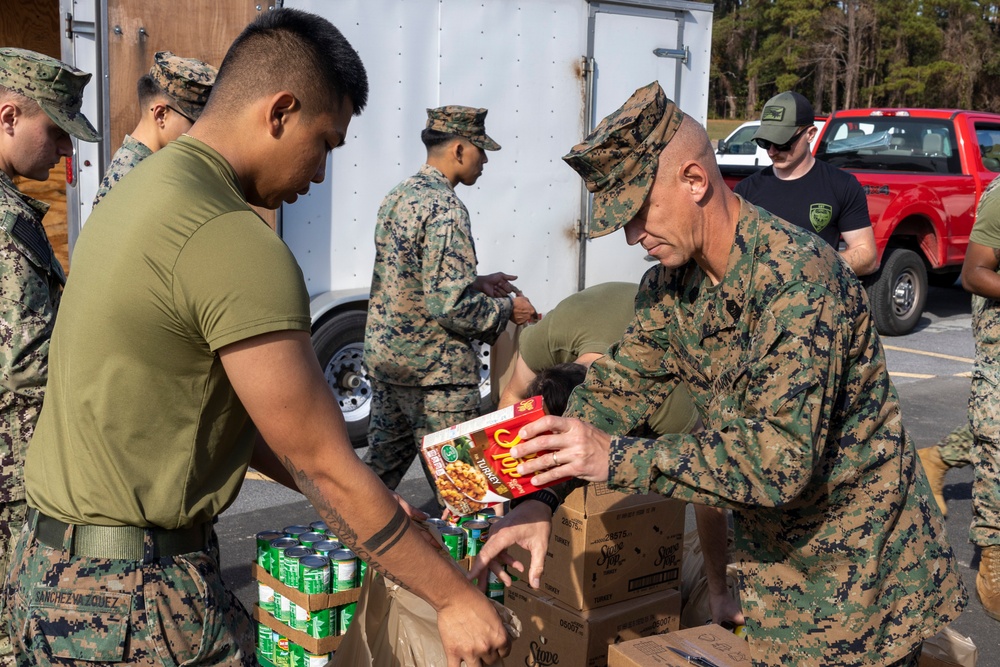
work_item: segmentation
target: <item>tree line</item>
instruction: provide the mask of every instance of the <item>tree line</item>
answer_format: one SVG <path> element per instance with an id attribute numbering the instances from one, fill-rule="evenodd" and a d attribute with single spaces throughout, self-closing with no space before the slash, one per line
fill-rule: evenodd
<path id="1" fill-rule="evenodd" d="M 709 114 L 721 118 L 757 118 L 764 101 L 783 90 L 794 90 L 810 98 L 818 114 L 856 107 L 930 107 L 971 109 L 1000 112 L 1000 3 L 970 0 L 715 0 Z"/>

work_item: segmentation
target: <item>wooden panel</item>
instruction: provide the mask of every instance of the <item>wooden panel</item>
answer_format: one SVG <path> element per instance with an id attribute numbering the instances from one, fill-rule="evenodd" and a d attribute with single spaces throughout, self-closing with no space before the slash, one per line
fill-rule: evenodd
<path id="1" fill-rule="evenodd" d="M 58 0 L 3 0 L 3 7 L 0 13 L 0 45 L 33 50 L 60 59 L 60 29 Z M 16 179 L 16 184 L 21 191 L 50 205 L 50 209 L 43 222 L 52 245 L 64 268 L 68 270 L 68 247 L 67 234 L 65 164 L 62 160 L 59 165 L 53 168 L 47 181 L 41 182 L 24 179 Z"/>
<path id="2" fill-rule="evenodd" d="M 265 1 L 235 0 L 177 0 L 167 3 L 152 3 L 147 0 L 108 0 L 108 36 L 112 153 L 120 145 L 125 135 L 135 127 L 139 118 L 135 89 L 137 80 L 149 70 L 156 51 L 169 50 L 179 56 L 199 59 L 218 67 L 232 41 L 258 14 L 258 6 L 266 11 L 269 3 Z M 258 210 L 273 228 L 275 224 L 275 212 Z"/>

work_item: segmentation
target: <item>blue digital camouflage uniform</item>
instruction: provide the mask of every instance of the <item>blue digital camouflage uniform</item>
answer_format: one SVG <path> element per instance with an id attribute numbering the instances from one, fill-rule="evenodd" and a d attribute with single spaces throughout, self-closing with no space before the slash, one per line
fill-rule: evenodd
<path id="1" fill-rule="evenodd" d="M 396 186 L 385 198 L 379 212 L 375 235 L 376 252 L 366 330 L 364 360 L 373 389 L 367 463 L 391 489 L 397 485 L 418 452 L 423 435 L 478 416 L 479 401 L 479 360 L 473 340 L 492 343 L 506 326 L 514 307 L 510 298 L 491 298 L 471 288 L 477 276 L 477 260 L 468 212 L 446 177 L 437 169 L 425 163 L 417 174 Z M 424 395 L 420 404 L 414 404 L 414 387 Z"/>
<path id="2" fill-rule="evenodd" d="M 26 508 L 23 475 L 24 454 L 34 429 L 42 404 L 48 372 L 48 356 L 49 342 L 65 278 L 62 268 L 51 247 L 41 220 L 50 206 L 20 193 L 7 175 L 0 170 L 0 582 L 6 573 L 9 550 L 14 536 L 22 525 Z M 5 631 L 0 641 L 0 657 L 10 650 Z"/>
<path id="3" fill-rule="evenodd" d="M 110 163 L 92 205 L 96 206 L 111 188 L 115 184 L 145 158 L 151 156 L 153 151 L 144 144 L 131 136 L 126 134 L 122 145 L 115 153 Z"/>
<path id="4" fill-rule="evenodd" d="M 636 493 L 651 491 L 697 503 L 732 508 L 736 519 L 741 598 L 755 665 L 880 665 L 904 658 L 922 641 L 956 618 L 965 605 L 966 594 L 936 506 L 901 423 L 899 406 L 862 288 L 851 271 L 823 241 L 744 202 L 725 278 L 715 287 L 694 262 L 674 271 L 658 266 L 645 275 L 637 301 L 637 318 L 610 356 L 597 361 L 584 389 L 573 394 L 568 411 L 615 435 L 632 430 L 664 387 L 683 381 L 691 392 L 706 429 L 701 434 L 665 436 L 655 441 L 620 436 L 612 440 L 609 484 Z"/>

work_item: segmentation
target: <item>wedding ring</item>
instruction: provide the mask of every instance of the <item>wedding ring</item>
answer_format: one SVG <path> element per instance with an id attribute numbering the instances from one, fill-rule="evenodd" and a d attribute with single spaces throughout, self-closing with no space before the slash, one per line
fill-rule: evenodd
<path id="1" fill-rule="evenodd" d="M 553 452 L 553 461 L 556 466 L 560 465 L 558 461 L 557 456 L 555 452 Z"/>

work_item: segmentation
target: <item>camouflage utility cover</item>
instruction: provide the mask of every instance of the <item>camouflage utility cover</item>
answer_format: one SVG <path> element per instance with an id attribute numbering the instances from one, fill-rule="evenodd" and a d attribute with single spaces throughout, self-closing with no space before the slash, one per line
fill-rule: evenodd
<path id="1" fill-rule="evenodd" d="M 141 142 L 135 139 L 130 135 L 126 135 L 122 145 L 115 153 L 109 165 L 93 203 L 95 207 L 112 188 L 116 184 L 129 172 L 144 159 L 153 154 L 152 150 Z"/>
<path id="2" fill-rule="evenodd" d="M 468 212 L 444 174 L 425 163 L 416 175 L 400 183 L 387 195 L 380 208 L 375 234 L 376 257 L 373 273 L 365 339 L 364 360 L 368 373 L 380 381 L 407 386 L 426 386 L 446 384 L 479 385 L 479 361 L 472 339 L 492 343 L 506 326 L 514 306 L 509 298 L 493 298 L 472 289 L 477 273 L 477 261 Z"/>
<path id="3" fill-rule="evenodd" d="M 161 89 L 175 101 L 181 112 L 194 122 L 199 118 L 209 97 L 218 72 L 215 67 L 196 59 L 179 57 L 168 51 L 156 52 L 149 74 Z"/>
<path id="4" fill-rule="evenodd" d="M 42 224 L 48 205 L 21 194 L 6 174 L 0 170 L 0 503 L 24 499 L 23 468 L 24 454 L 35 427 L 42 404 L 47 380 L 49 343 L 65 277 L 61 266 L 52 249 Z"/>
<path id="5" fill-rule="evenodd" d="M 69 134 L 83 141 L 94 142 L 100 140 L 100 135 L 81 111 L 84 88 L 91 78 L 91 74 L 80 71 L 58 60 L 30 50 L 11 48 L 0 48 L 0 85 L 12 91 L 35 101 L 52 121 Z"/>
<path id="6" fill-rule="evenodd" d="M 500 145 L 487 135 L 485 129 L 485 118 L 489 110 L 456 105 L 451 105 L 427 110 L 428 119 L 425 128 L 464 137 L 483 150 L 496 151 L 501 149 Z"/>
<path id="7" fill-rule="evenodd" d="M 743 202 L 724 279 L 716 286 L 693 261 L 676 270 L 657 266 L 645 274 L 636 302 L 636 319 L 609 355 L 595 362 L 585 384 L 572 395 L 568 412 L 612 434 L 609 484 L 632 493 L 654 492 L 692 502 L 733 509 L 737 528 L 736 554 L 742 604 L 755 665 L 883 665 L 904 658 L 922 641 L 956 619 L 966 603 L 966 595 L 939 511 L 901 421 L 900 408 L 862 287 L 835 251 L 819 238 Z M 663 436 L 656 440 L 625 437 L 677 382 L 687 385 L 703 422 L 704 432 Z"/>

